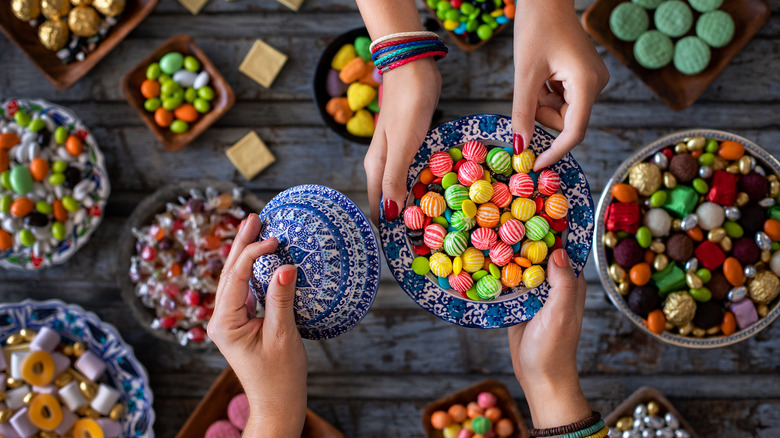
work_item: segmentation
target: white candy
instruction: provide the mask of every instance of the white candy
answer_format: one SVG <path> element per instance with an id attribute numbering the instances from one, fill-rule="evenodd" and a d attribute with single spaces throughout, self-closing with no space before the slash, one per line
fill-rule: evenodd
<path id="1" fill-rule="evenodd" d="M 73 189 L 73 196 L 77 201 L 81 201 L 86 198 L 86 196 L 94 190 L 96 186 L 96 184 L 93 180 L 89 179 L 84 179 L 77 184 Z"/>
<path id="2" fill-rule="evenodd" d="M 210 77 L 208 73 L 204 70 L 199 73 L 195 79 L 192 85 L 196 90 L 197 90 L 205 86 L 209 83 L 210 79 Z"/>
<path id="3" fill-rule="evenodd" d="M 27 131 L 21 136 L 20 141 L 25 144 L 33 143 L 36 142 L 36 141 L 38 134 L 37 132 Z"/>
<path id="4" fill-rule="evenodd" d="M 661 208 L 652 208 L 644 215 L 644 225 L 649 228 L 653 237 L 663 237 L 669 234 L 672 224 L 672 218 L 667 212 L 667 211 Z"/>
<path id="5" fill-rule="evenodd" d="M 712 202 L 704 202 L 697 208 L 696 213 L 699 219 L 698 224 L 703 230 L 708 231 L 723 225 L 725 218 L 725 213 L 723 207 Z"/>
<path id="6" fill-rule="evenodd" d="M 27 385 L 23 385 L 19 387 L 6 392 L 6 398 L 5 402 L 7 407 L 13 410 L 19 409 L 24 406 L 24 398 L 30 391 L 30 387 Z M 78 390 L 78 386 L 76 389 Z"/>
<path id="7" fill-rule="evenodd" d="M 4 219 L 2 224 L 2 228 L 9 233 L 13 234 L 22 226 L 19 219 L 11 217 L 7 217 L 9 218 Z"/>
<path id="8" fill-rule="evenodd" d="M 59 158 L 60 159 L 64 161 L 69 162 L 73 160 L 73 156 L 68 152 L 64 146 L 60 146 L 57 150 L 57 154 Z"/>
<path id="9" fill-rule="evenodd" d="M 773 272 L 776 275 L 780 276 L 780 251 L 776 251 L 772 256 L 770 260 L 770 267 Z"/>
<path id="10" fill-rule="evenodd" d="M 40 146 L 37 142 L 29 145 L 28 144 L 27 151 L 27 157 L 28 161 L 32 162 L 35 158 L 39 156 L 40 152 Z"/>
<path id="11" fill-rule="evenodd" d="M 120 397 L 120 393 L 113 388 L 101 383 L 98 388 L 97 394 L 90 405 L 93 409 L 103 415 L 108 415 Z"/>
<path id="12" fill-rule="evenodd" d="M 72 411 L 75 411 L 86 405 L 88 401 L 86 397 L 82 393 L 79 387 L 79 383 L 74 380 L 69 383 L 58 391 L 59 396 L 61 400 L 68 409 Z"/>
<path id="13" fill-rule="evenodd" d="M 28 353 L 29 352 L 13 352 L 10 357 L 10 364 L 9 373 L 12 378 L 17 379 L 22 379 L 22 373 L 21 371 L 24 360 Z"/>
<path id="14" fill-rule="evenodd" d="M 196 79 L 196 74 L 193 72 L 184 69 L 180 70 L 173 75 L 173 80 L 178 83 L 185 88 L 192 86 Z"/>

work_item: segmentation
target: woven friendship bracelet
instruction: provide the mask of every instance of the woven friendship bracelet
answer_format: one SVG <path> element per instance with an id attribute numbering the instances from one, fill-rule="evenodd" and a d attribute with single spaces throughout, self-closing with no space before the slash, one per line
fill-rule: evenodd
<path id="1" fill-rule="evenodd" d="M 445 51 L 444 46 L 430 45 L 428 46 L 418 47 L 414 48 L 410 48 L 410 50 L 402 49 L 399 54 L 384 56 L 379 60 L 375 61 L 375 65 L 379 70 L 386 66 L 402 59 L 426 52 L 435 51 Z"/>
<path id="2" fill-rule="evenodd" d="M 397 68 L 407 63 L 423 58 L 433 56 L 438 58 L 436 59 L 441 59 L 445 57 L 447 53 L 446 51 L 436 51 L 434 52 L 428 52 L 413 56 L 409 58 L 393 63 L 379 71 L 380 75 L 385 73 L 390 70 Z"/>
<path id="3" fill-rule="evenodd" d="M 438 40 L 438 36 L 435 32 L 425 31 L 415 31 L 413 32 L 404 32 L 396 33 L 384 36 L 377 39 L 373 41 L 369 47 L 369 51 L 373 52 L 376 46 L 381 43 L 395 39 L 405 38 L 424 37 L 434 37 Z"/>
<path id="4" fill-rule="evenodd" d="M 565 426 L 561 426 L 553 428 L 541 429 L 529 429 L 529 435 L 536 437 L 548 437 L 564 435 L 568 438 L 581 438 L 599 431 L 604 425 L 599 412 L 592 412 L 591 416 L 577 422 Z M 575 436 L 580 431 L 588 432 L 586 434 Z M 600 423 L 600 427 L 596 428 L 596 427 Z"/>
<path id="5" fill-rule="evenodd" d="M 400 44 L 396 44 L 377 51 L 372 54 L 372 58 L 375 62 L 379 57 L 380 58 L 389 53 L 392 53 L 399 49 L 435 45 L 444 46 L 444 42 L 440 40 L 422 40 Z"/>
<path id="6" fill-rule="evenodd" d="M 416 38 L 412 38 L 396 40 L 389 41 L 382 43 L 376 45 L 370 52 L 375 53 L 378 51 L 391 46 L 413 42 L 422 41 L 437 41 L 440 39 L 437 37 L 418 37 Z"/>

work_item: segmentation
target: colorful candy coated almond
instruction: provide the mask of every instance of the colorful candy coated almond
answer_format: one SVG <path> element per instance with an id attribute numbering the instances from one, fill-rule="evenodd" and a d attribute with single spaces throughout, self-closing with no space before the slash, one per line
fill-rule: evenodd
<path id="1" fill-rule="evenodd" d="M 745 149 L 743 145 L 738 142 L 734 141 L 723 141 L 720 146 L 718 151 L 718 155 L 722 158 L 726 160 L 732 161 L 740 159 L 744 155 Z"/>
<path id="2" fill-rule="evenodd" d="M 33 210 L 34 206 L 34 202 L 26 197 L 20 197 L 13 201 L 10 208 L 10 212 L 13 216 L 18 217 L 24 217 L 28 215 Z"/>
<path id="3" fill-rule="evenodd" d="M 723 263 L 723 271 L 724 275 L 729 283 L 733 286 L 738 286 L 742 285 L 744 281 L 744 277 L 743 268 L 740 262 L 736 258 L 732 257 L 727 257 Z"/>
<path id="4" fill-rule="evenodd" d="M 665 315 L 661 309 L 655 309 L 648 314 L 647 321 L 648 327 L 650 330 L 652 332 L 659 335 L 663 333 L 665 329 L 666 319 Z"/>
<path id="5" fill-rule="evenodd" d="M 624 183 L 620 183 L 615 185 L 612 190 L 612 196 L 620 202 L 627 203 L 632 202 L 636 202 L 638 199 L 638 194 L 636 190 L 633 186 Z"/>

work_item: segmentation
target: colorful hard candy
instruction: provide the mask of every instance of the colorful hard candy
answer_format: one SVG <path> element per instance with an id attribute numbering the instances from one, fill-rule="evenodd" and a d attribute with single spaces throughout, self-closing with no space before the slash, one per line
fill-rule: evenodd
<path id="1" fill-rule="evenodd" d="M 522 280 L 522 268 L 514 262 L 509 262 L 502 268 L 501 273 L 501 280 L 504 285 L 508 287 L 517 287 Z"/>
<path id="2" fill-rule="evenodd" d="M 447 234 L 446 229 L 442 226 L 438 224 L 434 223 L 429 225 L 425 228 L 424 237 L 424 242 L 427 247 L 433 250 L 442 248 L 444 241 L 445 237 Z"/>
<path id="3" fill-rule="evenodd" d="M 525 223 L 526 235 L 530 240 L 537 241 L 542 240 L 549 230 L 550 226 L 548 222 L 543 218 L 539 216 L 534 216 Z"/>
<path id="4" fill-rule="evenodd" d="M 421 208 L 417 206 L 410 206 L 404 210 L 403 216 L 406 227 L 412 230 L 418 230 L 423 228 L 425 220 L 425 215 Z"/>
<path id="5" fill-rule="evenodd" d="M 467 232 L 463 231 L 455 231 L 447 234 L 444 239 L 443 246 L 446 253 L 451 256 L 460 256 L 464 252 L 468 245 L 469 236 Z"/>
<path id="6" fill-rule="evenodd" d="M 451 226 L 455 228 L 456 230 L 465 231 L 471 230 L 476 224 L 476 219 L 467 215 L 462 211 L 455 211 L 452 216 L 450 222 Z"/>
<path id="7" fill-rule="evenodd" d="M 433 192 L 428 192 L 422 197 L 420 206 L 424 213 L 429 217 L 434 218 L 442 215 L 447 206 L 444 198 L 440 194 Z"/>
<path id="8" fill-rule="evenodd" d="M 568 201 L 565 196 L 561 194 L 556 193 L 549 196 L 545 202 L 544 208 L 546 213 L 553 219 L 561 219 L 565 217 L 568 211 L 569 205 Z"/>
<path id="9" fill-rule="evenodd" d="M 543 195 L 548 196 L 552 195 L 557 192 L 560 187 L 561 181 L 559 175 L 555 172 L 549 169 L 545 169 L 539 174 L 537 184 L 537 188 L 539 192 Z"/>
<path id="10" fill-rule="evenodd" d="M 527 198 L 533 194 L 534 188 L 534 183 L 531 177 L 526 173 L 518 173 L 511 176 L 509 182 L 509 190 L 512 195 L 520 197 Z"/>
<path id="11" fill-rule="evenodd" d="M 527 221 L 533 217 L 536 212 L 536 204 L 533 200 L 526 198 L 516 198 L 512 203 L 511 208 L 511 212 L 513 216 L 517 219 L 521 221 Z"/>
<path id="12" fill-rule="evenodd" d="M 489 228 L 493 228 L 497 226 L 499 222 L 500 216 L 500 212 L 498 207 L 494 203 L 487 202 L 478 207 L 476 218 L 477 224 L 481 227 Z"/>
<path id="13" fill-rule="evenodd" d="M 462 150 L 463 157 L 469 160 L 473 161 L 477 163 L 484 163 L 487 155 L 487 149 L 483 143 L 476 140 L 472 140 L 465 143 Z"/>
<path id="14" fill-rule="evenodd" d="M 487 154 L 486 161 L 489 168 L 494 172 L 498 174 L 507 175 L 512 171 L 511 160 L 510 154 L 500 148 L 494 148 Z"/>
<path id="15" fill-rule="evenodd" d="M 535 160 L 536 157 L 532 151 L 527 149 L 519 154 L 513 156 L 512 165 L 513 169 L 517 172 L 522 173 L 528 173 L 532 171 Z"/>
<path id="16" fill-rule="evenodd" d="M 452 170 L 453 165 L 453 161 L 451 156 L 446 152 L 436 152 L 430 157 L 429 162 L 429 167 L 433 174 L 438 177 L 443 177 Z"/>
<path id="17" fill-rule="evenodd" d="M 483 267 L 485 259 L 483 253 L 474 247 L 470 247 L 465 250 L 461 256 L 462 261 L 463 265 L 463 270 L 467 272 L 472 273 L 479 271 Z"/>
<path id="18" fill-rule="evenodd" d="M 471 235 L 471 241 L 474 247 L 481 250 L 489 250 L 492 245 L 497 241 L 497 237 L 496 232 L 489 228 L 480 227 L 473 231 Z"/>
<path id="19" fill-rule="evenodd" d="M 501 241 L 497 241 L 496 243 L 492 245 L 489 251 L 489 257 L 493 263 L 500 267 L 504 266 L 508 263 L 513 259 L 514 252 L 510 246 L 505 243 Z"/>
<path id="20" fill-rule="evenodd" d="M 473 281 L 470 275 L 466 271 L 462 271 L 457 274 L 453 273 L 449 275 L 448 280 L 453 289 L 457 290 L 459 292 L 463 293 L 469 290 L 473 285 Z"/>
<path id="21" fill-rule="evenodd" d="M 458 171 L 458 178 L 461 183 L 469 188 L 475 181 L 481 180 L 484 176 L 484 171 L 482 167 L 476 162 L 471 160 L 466 160 L 460 167 Z"/>
<path id="22" fill-rule="evenodd" d="M 498 233 L 502 241 L 510 245 L 514 245 L 522 240 L 526 232 L 523 223 L 515 219 L 509 219 L 500 226 Z"/>
<path id="23" fill-rule="evenodd" d="M 500 295 L 502 287 L 501 282 L 497 279 L 491 275 L 487 275 L 478 280 L 476 286 L 477 294 L 481 299 L 486 300 L 493 300 Z"/>
<path id="24" fill-rule="evenodd" d="M 543 268 L 538 265 L 534 265 L 524 271 L 522 275 L 522 279 L 523 283 L 526 288 L 532 289 L 537 287 L 543 283 L 545 279 L 545 273 Z"/>
<path id="25" fill-rule="evenodd" d="M 430 269 L 433 274 L 439 277 L 445 277 L 449 276 L 452 272 L 452 263 L 449 257 L 445 254 L 440 252 L 432 254 L 429 260 Z"/>
<path id="26" fill-rule="evenodd" d="M 461 210 L 463 202 L 469 199 L 469 189 L 460 184 L 456 184 L 449 187 L 445 190 L 445 199 L 450 209 L 455 210 Z"/>
<path id="27" fill-rule="evenodd" d="M 492 198 L 493 194 L 493 188 L 491 184 L 483 179 L 480 179 L 473 182 L 469 189 L 469 198 L 474 202 L 478 204 L 482 204 L 488 202 Z"/>
<path id="28" fill-rule="evenodd" d="M 537 265 L 543 262 L 548 254 L 548 249 L 547 245 L 543 242 L 539 241 L 527 241 L 523 243 L 520 251 L 520 255 L 525 258 L 529 260 L 532 264 Z"/>
<path id="29" fill-rule="evenodd" d="M 512 200 L 512 195 L 506 183 L 496 182 L 492 184 L 493 190 L 493 195 L 491 199 L 491 202 L 500 208 L 504 208 L 510 205 Z M 780 233 L 780 222 L 778 222 L 778 233 Z"/>

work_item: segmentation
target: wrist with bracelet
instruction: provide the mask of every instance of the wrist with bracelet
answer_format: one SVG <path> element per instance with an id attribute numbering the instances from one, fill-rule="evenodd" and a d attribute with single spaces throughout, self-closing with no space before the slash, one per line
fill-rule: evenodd
<path id="1" fill-rule="evenodd" d="M 606 437 L 608 429 L 603 421 L 599 412 L 593 412 L 590 416 L 582 420 L 563 426 L 541 429 L 530 429 L 529 434 L 534 437 L 549 437 L 572 438 L 602 438 Z"/>
<path id="2" fill-rule="evenodd" d="M 369 48 L 372 54 L 372 59 L 380 75 L 413 61 L 431 56 L 437 61 L 447 56 L 448 50 L 445 44 L 441 41 L 436 33 L 427 31 L 419 31 L 417 32 L 408 32 L 396 33 L 384 36 L 372 42 Z"/>

